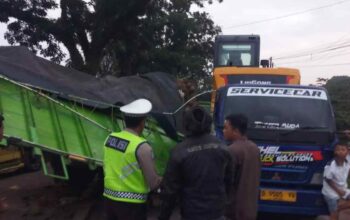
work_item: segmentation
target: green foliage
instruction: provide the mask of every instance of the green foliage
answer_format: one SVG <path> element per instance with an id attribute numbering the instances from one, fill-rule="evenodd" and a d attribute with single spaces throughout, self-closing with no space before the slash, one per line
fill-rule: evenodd
<path id="1" fill-rule="evenodd" d="M 143 73 L 153 71 L 162 71 L 170 73 L 180 78 L 185 77 L 189 77 L 193 79 L 200 79 L 207 78 L 209 75 L 213 58 L 213 51 L 214 37 L 221 31 L 219 27 L 214 25 L 208 14 L 204 12 L 190 12 L 190 5 L 206 2 L 205 1 L 171 0 L 159 0 L 150 2 L 145 14 L 141 19 L 138 28 L 134 30 L 132 34 L 126 38 L 119 41 L 110 48 L 108 53 L 119 65 L 114 68 L 111 72 L 117 73 L 117 75 L 126 75 L 136 73 Z M 134 38 L 134 43 L 129 45 L 130 38 Z"/>
<path id="2" fill-rule="evenodd" d="M 200 79 L 208 77 L 213 57 L 213 42 L 215 35 L 220 32 L 220 28 L 215 25 L 206 12 L 190 11 L 192 6 L 204 7 L 204 3 L 213 3 L 210 0 L 71 0 L 0 0 L 0 22 L 8 23 L 8 30 L 4 36 L 10 44 L 18 44 L 28 46 L 34 53 L 38 52 L 56 62 L 62 62 L 65 57 L 61 44 L 67 49 L 70 58 L 68 65 L 80 70 L 93 74 L 113 74 L 122 76 L 151 71 L 162 71 L 171 73 L 179 77 L 190 76 L 195 79 Z M 48 13 L 58 9 L 62 10 L 58 18 L 49 18 Z"/>
<path id="3" fill-rule="evenodd" d="M 338 130 L 342 130 L 349 129 L 350 127 L 350 77 L 348 76 L 336 76 L 327 81 L 325 85 L 325 87 L 328 91 L 332 101 L 333 107 L 335 112 L 337 127 Z"/>

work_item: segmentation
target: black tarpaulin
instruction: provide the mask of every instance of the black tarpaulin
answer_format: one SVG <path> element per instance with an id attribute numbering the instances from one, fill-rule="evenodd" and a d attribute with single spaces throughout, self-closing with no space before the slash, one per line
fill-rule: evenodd
<path id="1" fill-rule="evenodd" d="M 13 80 L 50 91 L 56 91 L 61 98 L 69 99 L 69 96 L 75 96 L 83 98 L 88 100 L 80 100 L 84 104 L 96 108 L 104 109 L 110 107 L 101 103 L 117 105 L 127 104 L 138 98 L 145 98 L 150 100 L 153 105 L 152 113 L 169 135 L 174 137 L 176 132 L 173 117 L 163 115 L 162 112 L 173 112 L 184 103 L 178 91 L 175 78 L 168 74 L 159 72 L 155 72 L 136 76 L 124 77 L 118 78 L 110 75 L 100 78 L 69 68 L 58 65 L 47 60 L 36 56 L 25 47 L 0 47 L 0 74 L 5 76 Z M 168 121 L 162 123 L 165 118 Z"/>

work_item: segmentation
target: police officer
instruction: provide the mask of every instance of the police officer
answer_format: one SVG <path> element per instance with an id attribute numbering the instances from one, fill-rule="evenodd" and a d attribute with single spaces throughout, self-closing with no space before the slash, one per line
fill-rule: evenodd
<path id="1" fill-rule="evenodd" d="M 105 199 L 105 206 L 108 219 L 121 220 L 147 220 L 146 206 L 147 196 L 150 191 L 157 188 L 161 182 L 161 178 L 156 173 L 153 157 L 152 148 L 141 135 L 145 125 L 146 114 L 151 111 L 152 107 L 151 102 L 145 99 L 138 99 L 120 108 L 124 115 L 126 129 L 120 132 L 110 134 L 105 142 L 104 151 L 104 191 L 103 195 Z"/>

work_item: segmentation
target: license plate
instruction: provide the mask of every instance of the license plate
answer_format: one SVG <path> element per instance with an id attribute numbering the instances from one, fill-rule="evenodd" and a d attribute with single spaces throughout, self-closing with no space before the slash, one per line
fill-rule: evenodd
<path id="1" fill-rule="evenodd" d="M 288 191 L 270 190 L 261 190 L 260 193 L 260 199 L 263 200 L 275 201 L 292 202 L 296 202 L 297 198 L 297 193 L 293 191 Z"/>

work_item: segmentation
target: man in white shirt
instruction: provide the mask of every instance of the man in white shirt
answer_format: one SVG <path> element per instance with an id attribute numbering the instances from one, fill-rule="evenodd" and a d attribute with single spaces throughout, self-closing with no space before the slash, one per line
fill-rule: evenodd
<path id="1" fill-rule="evenodd" d="M 334 159 L 329 163 L 325 166 L 324 173 L 324 180 L 323 184 L 322 193 L 327 203 L 329 209 L 331 220 L 338 220 L 338 202 L 341 198 L 344 199 L 350 199 L 350 191 L 348 188 L 347 179 L 349 174 L 350 168 L 350 162 L 346 159 L 348 154 L 348 149 L 347 143 L 343 142 L 339 142 L 335 147 L 334 152 Z"/>

